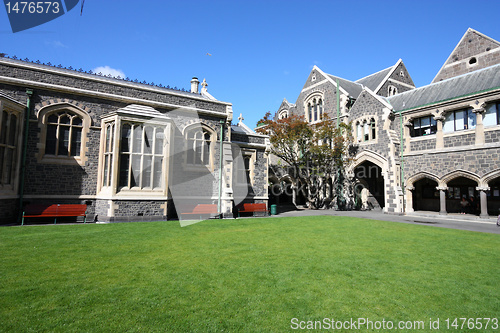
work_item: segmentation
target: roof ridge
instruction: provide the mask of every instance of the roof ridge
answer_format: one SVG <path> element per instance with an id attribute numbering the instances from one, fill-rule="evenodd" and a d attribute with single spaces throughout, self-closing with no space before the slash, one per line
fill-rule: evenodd
<path id="1" fill-rule="evenodd" d="M 379 71 L 366 76 L 355 81 L 352 82 L 358 83 L 358 81 L 360 81 L 364 79 L 375 75 L 387 70 L 395 68 L 395 67 L 399 62 L 402 59 L 399 59 L 395 64 L 384 69 L 380 70 Z"/>
<path id="2" fill-rule="evenodd" d="M 413 89 L 403 92 L 393 96 L 385 97 L 389 100 L 393 98 L 402 96 L 402 95 L 410 93 L 414 93 L 420 90 L 421 89 L 432 86 L 437 86 L 437 85 L 446 83 L 450 81 L 456 80 L 463 77 L 471 75 L 477 75 L 477 74 L 487 70 L 491 70 L 491 69 L 496 67 L 500 67 L 500 63 L 495 65 L 484 68 L 471 72 L 466 73 L 453 77 L 426 85 Z"/>
<path id="3" fill-rule="evenodd" d="M 23 59 L 19 58 L 15 55 L 11 57 L 4 55 L 0 59 L 8 59 L 9 61 L 20 62 L 50 68 L 58 70 L 64 70 L 81 74 L 92 75 L 98 77 L 120 81 L 128 82 L 138 84 L 172 90 L 186 93 L 195 94 L 191 93 L 190 89 L 179 88 L 176 86 L 171 88 L 170 85 L 165 86 L 161 84 L 156 84 L 153 82 L 148 83 L 144 79 L 142 82 L 136 79 L 135 80 L 128 77 L 114 76 L 110 74 L 106 75 L 101 73 L 96 73 L 91 70 L 85 71 L 81 67 L 78 69 L 71 66 L 67 67 L 62 66 L 62 64 L 56 65 L 51 63 L 50 61 L 46 63 L 42 62 L 39 60 L 34 61 L 27 58 L 27 57 Z"/>

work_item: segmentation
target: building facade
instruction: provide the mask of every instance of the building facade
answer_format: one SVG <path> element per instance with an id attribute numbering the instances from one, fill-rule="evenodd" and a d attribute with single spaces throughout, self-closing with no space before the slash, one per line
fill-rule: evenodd
<path id="1" fill-rule="evenodd" d="M 397 214 L 418 211 L 434 211 L 444 214 L 462 211 L 460 200 L 468 200 L 467 212 L 483 216 L 497 215 L 500 202 L 500 43 L 472 29 L 468 29 L 431 84 L 416 88 L 402 60 L 389 68 L 355 81 L 351 81 L 328 74 L 314 66 L 295 103 L 290 103 L 285 99 L 275 114 L 277 119 L 287 117 L 291 114 L 302 116 L 310 123 L 319 122 L 323 114 L 352 125 L 356 155 L 348 173 L 352 181 L 361 190 L 355 191 L 365 209 L 381 209 L 385 212 Z M 286 175 L 271 176 L 273 182 L 286 180 Z"/>
<path id="2" fill-rule="evenodd" d="M 215 99 L 207 90 L 207 82 L 193 78 L 190 90 L 182 90 L 102 75 L 44 64 L 3 57 L 0 64 L 0 222 L 9 223 L 16 221 L 26 204 L 87 203 L 87 220 L 104 221 L 130 221 L 175 219 L 181 211 L 190 211 L 196 203 L 219 203 L 220 212 L 231 217 L 234 206 L 242 200 L 252 202 L 267 202 L 267 176 L 266 137 L 255 133 L 243 124 L 241 116 L 237 124 L 232 124 L 233 117 L 232 104 Z"/>

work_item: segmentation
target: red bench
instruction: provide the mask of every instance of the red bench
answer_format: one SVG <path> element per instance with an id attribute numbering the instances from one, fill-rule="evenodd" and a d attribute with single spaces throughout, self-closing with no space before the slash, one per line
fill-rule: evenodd
<path id="1" fill-rule="evenodd" d="M 244 203 L 238 206 L 237 205 L 238 215 L 239 218 L 240 214 L 241 213 L 249 213 L 262 212 L 267 214 L 268 216 L 269 212 L 265 203 Z"/>
<path id="2" fill-rule="evenodd" d="M 200 219 L 201 220 L 203 216 L 214 216 L 218 215 L 218 209 L 216 204 L 198 204 L 191 212 L 187 212 L 181 213 L 181 217 L 192 215 L 198 215 Z"/>
<path id="3" fill-rule="evenodd" d="M 50 205 L 36 204 L 29 204 L 24 208 L 22 220 L 22 225 L 24 225 L 24 220 L 27 216 L 28 218 L 37 217 L 55 217 L 54 224 L 56 224 L 58 217 L 77 217 L 81 216 L 84 217 L 84 223 L 86 223 L 86 216 L 87 204 L 54 204 Z"/>

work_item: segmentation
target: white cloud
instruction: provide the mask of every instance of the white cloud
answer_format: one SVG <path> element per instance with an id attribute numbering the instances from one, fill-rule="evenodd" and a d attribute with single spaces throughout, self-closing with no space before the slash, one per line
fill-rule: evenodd
<path id="1" fill-rule="evenodd" d="M 48 45 L 52 46 L 56 48 L 68 48 L 68 46 L 59 41 L 52 41 L 48 42 L 48 41 L 44 43 L 47 45 Z"/>
<path id="2" fill-rule="evenodd" d="M 108 66 L 99 66 L 101 67 L 97 67 L 92 70 L 95 73 L 101 73 L 105 76 L 112 75 L 110 76 L 116 77 L 120 76 L 121 78 L 125 78 L 126 76 L 124 72 L 122 70 L 118 69 L 114 69 Z"/>

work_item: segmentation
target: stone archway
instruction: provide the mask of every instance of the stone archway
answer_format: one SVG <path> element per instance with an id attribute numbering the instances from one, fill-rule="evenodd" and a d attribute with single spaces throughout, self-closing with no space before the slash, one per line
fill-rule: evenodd
<path id="1" fill-rule="evenodd" d="M 425 172 L 419 172 L 408 179 L 406 183 L 406 212 L 414 212 L 415 210 L 430 211 L 440 211 L 440 198 L 438 185 L 439 183 L 439 178 L 432 174 Z"/>
<path id="2" fill-rule="evenodd" d="M 367 200 L 365 207 L 369 209 L 382 209 L 387 212 L 387 206 L 386 185 L 388 181 L 387 177 L 388 163 L 386 159 L 377 153 L 368 150 L 360 152 L 355 159 L 355 163 L 348 171 L 348 173 L 353 173 L 356 180 L 355 192 L 355 196 L 361 198 L 361 192 L 365 187 L 369 192 L 364 194 Z"/>
<path id="3" fill-rule="evenodd" d="M 492 172 L 487 175 L 482 179 L 482 183 L 479 190 L 485 190 L 484 196 L 482 192 L 481 194 L 484 198 L 485 197 L 487 202 L 485 206 L 486 206 L 487 214 L 495 216 L 500 215 L 500 170 L 495 170 L 497 171 Z"/>
<path id="4" fill-rule="evenodd" d="M 478 176 L 470 172 L 462 170 L 457 170 L 441 178 L 441 183 L 447 189 L 446 194 L 446 211 L 452 213 L 458 213 L 463 212 L 473 214 L 479 214 L 480 210 L 479 203 L 480 199 L 478 190 L 480 184 L 480 180 Z M 461 203 L 464 199 L 471 203 L 464 209 L 461 205 Z"/>

